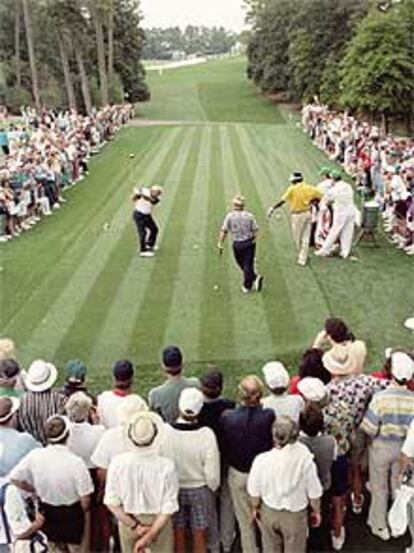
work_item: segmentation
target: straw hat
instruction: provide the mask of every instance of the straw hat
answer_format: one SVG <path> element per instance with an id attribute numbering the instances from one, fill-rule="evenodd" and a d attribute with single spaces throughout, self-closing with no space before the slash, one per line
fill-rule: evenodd
<path id="1" fill-rule="evenodd" d="M 125 427 L 125 435 L 129 449 L 133 449 L 142 452 L 154 452 L 158 451 L 164 434 L 164 423 L 160 416 L 150 411 L 141 411 L 130 418 Z"/>
<path id="2" fill-rule="evenodd" d="M 333 345 L 332 349 L 325 353 L 322 358 L 323 365 L 333 376 L 346 376 L 360 373 L 363 366 L 366 355 L 366 348 L 365 343 L 359 340 L 352 342 L 347 342 Z"/>
<path id="3" fill-rule="evenodd" d="M 25 383 L 28 390 L 35 392 L 42 392 L 51 388 L 56 381 L 58 376 L 57 369 L 52 363 L 49 363 L 42 360 L 35 360 L 30 366 L 27 375 L 26 381 Z"/>

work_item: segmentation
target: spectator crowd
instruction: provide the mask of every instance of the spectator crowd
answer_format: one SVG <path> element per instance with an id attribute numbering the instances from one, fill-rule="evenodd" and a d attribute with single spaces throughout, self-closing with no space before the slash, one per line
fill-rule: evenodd
<path id="1" fill-rule="evenodd" d="M 22 108 L 21 118 L 15 121 L 3 118 L 0 124 L 0 144 L 3 154 L 0 158 L 0 242 L 6 242 L 34 226 L 42 217 L 51 215 L 53 211 L 59 209 L 66 200 L 63 195 L 64 190 L 75 185 L 88 174 L 88 162 L 91 156 L 100 150 L 133 115 L 133 106 L 128 104 L 103 107 L 99 110 L 94 110 L 87 116 L 71 111 L 43 110 L 40 114 L 31 108 Z"/>
<path id="2" fill-rule="evenodd" d="M 342 320 L 330 317 L 300 361 L 298 374 L 291 377 L 280 361 L 266 362 L 260 375 L 250 374 L 241 379 L 235 395 L 237 402 L 223 396 L 223 374 L 213 366 L 199 378 L 185 376 L 183 354 L 177 346 L 166 346 L 161 354 L 164 380 L 144 398 L 134 392 L 138 373 L 129 360 L 118 360 L 112 369 L 113 386 L 95 396 L 88 388 L 87 365 L 78 359 L 66 363 L 63 386 L 57 386 L 58 370 L 51 362 L 36 359 L 25 372 L 18 363 L 13 342 L 6 338 L 0 340 L 0 552 L 29 551 L 84 552 L 88 551 L 157 552 L 230 552 L 239 538 L 243 553 L 262 551 L 266 553 L 340 550 L 346 545 L 349 508 L 357 516 L 364 517 L 369 499 L 367 523 L 373 536 L 385 541 L 405 533 L 408 527 L 414 539 L 414 485 L 411 468 L 414 455 L 414 353 L 400 349 L 387 350 L 383 368 L 369 375 L 365 370 L 367 349 L 363 340 L 356 338 Z"/>
<path id="3" fill-rule="evenodd" d="M 365 198 L 373 198 L 379 207 L 384 221 L 384 229 L 393 243 L 408 255 L 414 255 L 414 138 L 397 138 L 390 134 L 385 133 L 375 126 L 360 120 L 346 112 L 333 111 L 316 101 L 302 108 L 302 127 L 319 148 L 328 154 L 331 160 L 342 164 L 346 173 L 354 179 L 357 186 Z"/>

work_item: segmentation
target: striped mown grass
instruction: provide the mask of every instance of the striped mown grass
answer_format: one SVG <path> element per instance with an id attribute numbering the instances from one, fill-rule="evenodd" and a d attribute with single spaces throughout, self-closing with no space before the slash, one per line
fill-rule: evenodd
<path id="1" fill-rule="evenodd" d="M 91 176 L 67 193 L 68 201 L 57 215 L 43 221 L 32 231 L 0 248 L 0 277 L 1 293 L 0 334 L 15 338 L 24 365 L 39 356 L 63 365 L 69 358 L 80 357 L 90 365 L 90 380 L 95 390 L 109 384 L 111 364 L 118 358 L 129 357 L 139 366 L 137 385 L 142 393 L 161 378 L 157 368 L 161 348 L 168 343 L 177 343 L 183 348 L 189 370 L 198 374 L 210 363 L 217 363 L 227 375 L 227 386 L 231 391 L 242 374 L 258 371 L 262 363 L 272 358 L 282 359 L 294 371 L 301 351 L 308 346 L 328 315 L 344 317 L 357 335 L 368 341 L 370 367 L 380 364 L 385 346 L 412 346 L 411 337 L 401 326 L 414 304 L 412 260 L 384 242 L 378 250 L 365 246 L 358 247 L 359 263 L 345 262 L 339 259 L 313 259 L 307 268 L 296 267 L 287 211 L 269 223 L 265 216 L 267 207 L 280 195 L 292 170 L 301 169 L 310 182 L 317 182 L 317 168 L 326 159 L 276 107 L 255 96 L 243 77 L 241 61 L 231 60 L 163 75 L 154 87 L 154 99 L 142 115 L 151 118 L 182 119 L 188 88 L 194 94 L 188 103 L 187 124 L 126 128 L 91 164 Z M 261 228 L 258 244 L 258 266 L 266 280 L 262 294 L 243 295 L 240 291 L 240 275 L 233 261 L 229 245 L 221 259 L 216 252 L 217 233 L 233 195 L 239 191 L 246 195 L 249 209 L 256 215 Z M 161 228 L 159 253 L 152 259 L 140 259 L 136 252 L 136 232 L 131 218 L 132 208 L 130 193 L 133 185 L 159 183 L 165 187 L 164 199 L 155 212 Z M 221 106 L 219 89 L 229 84 Z M 170 112 L 166 114 L 162 105 L 164 92 Z M 168 78 L 174 93 L 168 96 Z M 234 121 L 238 112 L 242 122 Z"/>

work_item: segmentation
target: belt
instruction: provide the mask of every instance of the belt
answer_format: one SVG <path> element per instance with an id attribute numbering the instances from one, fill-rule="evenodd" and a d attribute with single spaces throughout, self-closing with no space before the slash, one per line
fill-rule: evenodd
<path id="1" fill-rule="evenodd" d="M 310 211 L 310 209 L 305 209 L 307 210 L 297 211 L 291 211 L 291 214 L 301 214 L 306 213 Z"/>

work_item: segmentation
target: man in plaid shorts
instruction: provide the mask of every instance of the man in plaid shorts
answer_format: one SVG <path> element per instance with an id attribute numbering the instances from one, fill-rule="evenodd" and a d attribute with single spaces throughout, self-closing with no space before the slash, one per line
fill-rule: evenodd
<path id="1" fill-rule="evenodd" d="M 171 458 L 174 462 L 179 480 L 179 511 L 173 517 L 173 522 L 175 541 L 175 550 L 180 551 L 187 551 L 186 536 L 186 529 L 191 531 L 194 551 L 207 551 L 207 532 L 213 519 L 213 509 L 215 508 L 214 493 L 218 488 L 220 483 L 220 463 L 218 445 L 213 431 L 207 427 L 200 427 L 198 423 L 198 417 L 204 403 L 203 393 L 196 388 L 186 388 L 181 393 L 179 401 L 179 416 L 176 422 L 170 425 L 166 425 L 166 438 L 162 449 L 164 455 Z"/>

